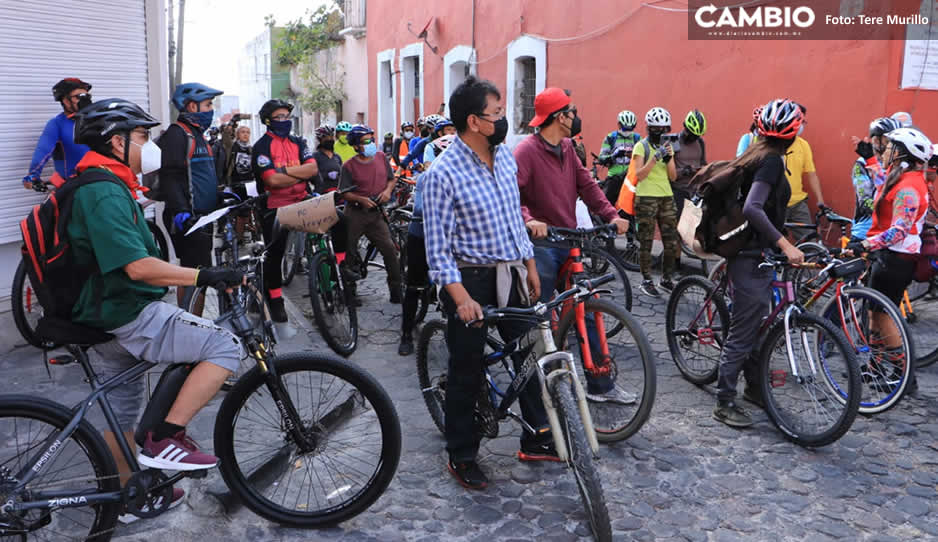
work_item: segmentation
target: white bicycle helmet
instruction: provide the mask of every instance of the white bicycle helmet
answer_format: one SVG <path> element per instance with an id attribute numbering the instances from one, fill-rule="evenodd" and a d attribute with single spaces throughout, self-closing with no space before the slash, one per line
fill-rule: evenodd
<path id="1" fill-rule="evenodd" d="M 634 112 L 627 110 L 623 110 L 618 114 L 617 119 L 618 123 L 628 130 L 634 129 L 637 123 L 637 118 Z"/>
<path id="2" fill-rule="evenodd" d="M 649 127 L 671 127 L 671 117 L 668 111 L 661 107 L 654 107 L 646 113 L 645 119 L 646 123 Z"/>
<path id="3" fill-rule="evenodd" d="M 933 149 L 933 144 L 923 133 L 918 130 L 910 128 L 898 128 L 886 134 L 886 137 L 895 144 L 897 143 L 902 145 L 907 153 L 917 159 L 923 162 L 928 162 L 932 155 Z"/>
<path id="4" fill-rule="evenodd" d="M 909 127 L 913 126 L 913 122 L 911 114 L 903 111 L 900 111 L 893 114 L 891 118 L 899 122 L 902 127 Z"/>

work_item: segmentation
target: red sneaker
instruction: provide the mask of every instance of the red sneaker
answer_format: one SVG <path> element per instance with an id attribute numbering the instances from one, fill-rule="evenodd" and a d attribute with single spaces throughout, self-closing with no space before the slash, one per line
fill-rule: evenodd
<path id="1" fill-rule="evenodd" d="M 168 438 L 154 442 L 152 431 L 148 432 L 144 445 L 138 454 L 137 460 L 143 466 L 162 470 L 187 471 L 213 468 L 218 464 L 218 458 L 212 455 L 201 452 L 194 441 L 183 430 Z"/>

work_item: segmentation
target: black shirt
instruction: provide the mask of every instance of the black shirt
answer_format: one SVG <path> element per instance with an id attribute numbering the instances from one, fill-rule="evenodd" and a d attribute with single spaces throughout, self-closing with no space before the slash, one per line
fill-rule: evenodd
<path id="1" fill-rule="evenodd" d="M 751 223 L 756 235 L 754 239 L 755 245 L 759 248 L 772 248 L 782 235 L 780 232 L 784 227 L 787 203 L 791 196 L 791 189 L 785 174 L 785 166 L 781 156 L 773 153 L 765 157 L 753 176 L 752 182 L 747 194 L 743 210 L 744 217 Z"/>
<path id="2" fill-rule="evenodd" d="M 318 166 L 319 174 L 317 181 L 315 183 L 315 190 L 321 194 L 337 188 L 342 168 L 342 159 L 337 153 L 333 152 L 331 158 L 324 152 L 317 150 L 312 154 Z"/>

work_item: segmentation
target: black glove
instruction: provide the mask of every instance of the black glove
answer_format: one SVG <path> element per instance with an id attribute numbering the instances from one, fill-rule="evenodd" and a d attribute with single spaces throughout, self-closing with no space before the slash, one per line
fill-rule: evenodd
<path id="1" fill-rule="evenodd" d="M 617 158 L 626 154 L 626 150 L 625 147 L 619 147 L 613 152 L 612 156 L 613 158 Z"/>
<path id="2" fill-rule="evenodd" d="M 671 153 L 666 153 L 662 158 L 662 159 L 665 164 L 669 163 L 672 158 L 673 158 L 673 154 Z"/>
<path id="3" fill-rule="evenodd" d="M 215 266 L 206 268 L 199 269 L 197 277 L 196 286 L 209 286 L 217 289 L 221 289 L 240 286 L 242 284 L 244 277 L 243 273 L 237 270 L 221 266 Z"/>
<path id="4" fill-rule="evenodd" d="M 37 192 L 43 193 L 48 192 L 48 189 L 44 182 L 40 179 L 32 180 L 32 189 Z"/>
<path id="5" fill-rule="evenodd" d="M 855 151 L 858 155 L 867 160 L 874 156 L 874 151 L 871 143 L 864 141 L 858 141 Z"/>
<path id="6" fill-rule="evenodd" d="M 850 241 L 844 249 L 852 252 L 854 256 L 858 256 L 869 251 L 864 247 L 861 241 Z"/>

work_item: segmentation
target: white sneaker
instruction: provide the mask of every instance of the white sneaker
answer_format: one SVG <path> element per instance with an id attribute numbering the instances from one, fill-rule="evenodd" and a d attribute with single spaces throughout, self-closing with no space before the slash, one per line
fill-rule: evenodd
<path id="1" fill-rule="evenodd" d="M 614 403 L 624 405 L 636 404 L 637 398 L 636 394 L 631 393 L 616 387 L 607 392 L 602 394 L 593 394 L 587 393 L 587 400 L 591 402 L 600 403 Z"/>

